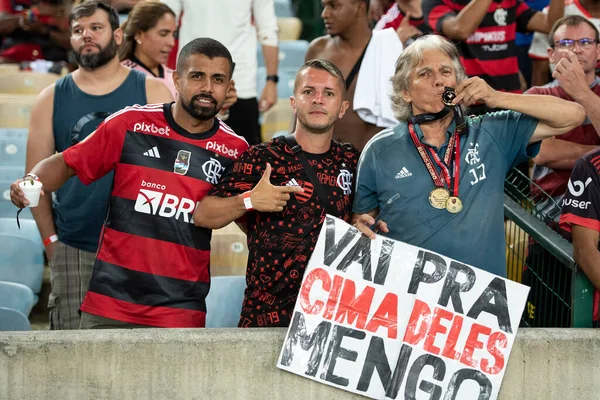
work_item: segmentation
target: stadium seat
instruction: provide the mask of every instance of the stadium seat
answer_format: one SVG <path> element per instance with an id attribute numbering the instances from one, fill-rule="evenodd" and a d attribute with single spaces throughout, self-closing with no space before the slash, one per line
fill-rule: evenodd
<path id="1" fill-rule="evenodd" d="M 293 11 L 292 5 L 290 0 L 275 0 L 274 3 L 275 15 L 278 17 L 294 17 L 295 15 Z"/>
<path id="2" fill-rule="evenodd" d="M 279 76 L 279 82 L 277 85 L 277 97 L 280 99 L 284 99 L 288 100 L 289 105 L 289 97 L 293 95 L 293 91 L 296 73 L 297 73 L 297 68 L 279 68 L 278 74 Z M 265 67 L 259 67 L 257 71 L 257 87 L 259 98 L 265 85 L 267 73 Z"/>
<path id="3" fill-rule="evenodd" d="M 0 331 L 27 331 L 31 330 L 31 326 L 29 321 L 25 315 L 18 311 L 13 309 L 0 307 Z"/>
<path id="4" fill-rule="evenodd" d="M 10 202 L 10 186 L 16 179 L 21 178 L 24 174 L 25 168 L 24 165 L 22 167 L 0 166 L 0 217 L 16 217 L 17 208 Z M 32 218 L 29 208 L 21 213 L 20 218 Z"/>
<path id="5" fill-rule="evenodd" d="M 44 261 L 43 254 L 43 250 L 38 243 L 19 235 L 8 233 L 0 233 L 0 281 L 13 282 L 23 284 L 32 290 L 34 294 L 39 294 L 42 285 Z"/>
<path id="6" fill-rule="evenodd" d="M 6 97 L 0 101 L 0 128 L 28 128 L 33 103 L 28 96 L 20 98 L 15 96 L 11 99 Z"/>
<path id="7" fill-rule="evenodd" d="M 262 140 L 263 142 L 270 141 L 277 132 L 284 131 L 289 132 L 291 129 L 294 116 L 291 106 L 288 99 L 280 99 L 274 106 L 262 115 L 261 132 Z"/>
<path id="8" fill-rule="evenodd" d="M 211 253 L 210 257 L 211 261 L 210 267 L 211 271 L 211 276 L 227 276 L 232 275 L 245 276 L 248 257 L 248 252 L 246 235 L 238 228 L 238 232 L 226 232 L 214 231 L 212 236 L 211 245 Z"/>
<path id="9" fill-rule="evenodd" d="M 30 288 L 24 285 L 12 282 L 0 281 L 0 307 L 13 309 L 22 313 L 26 316 L 29 315 L 35 303 L 34 295 Z"/>
<path id="10" fill-rule="evenodd" d="M 0 75 L 0 93 L 13 94 L 39 94 L 43 89 L 52 84 L 61 77 L 57 74 L 29 72 L 18 72 L 20 73 L 12 74 Z"/>
<path id="11" fill-rule="evenodd" d="M 211 284 L 210 291 L 206 299 L 206 307 L 207 311 L 206 322 L 206 328 L 230 328 L 237 327 L 240 315 L 246 283 L 245 276 L 220 276 L 211 278 Z"/>
<path id="12" fill-rule="evenodd" d="M 25 162 L 27 138 L 27 129 L 4 129 L 0 128 L 0 167 L 10 166 L 11 167 L 20 167 L 25 168 Z"/>
<path id="13" fill-rule="evenodd" d="M 522 280 L 523 268 L 527 255 L 529 243 L 529 235 L 519 227 L 512 221 L 509 220 L 505 222 L 506 257 L 507 278 L 516 282 L 521 282 Z"/>
<path id="14" fill-rule="evenodd" d="M 37 244 L 39 248 L 43 248 L 42 240 L 37 227 L 35 220 L 31 219 L 21 219 L 20 215 L 20 229 L 18 229 L 14 215 L 17 212 L 13 212 L 13 216 L 6 218 L 0 218 L 0 234 L 10 234 L 18 236 L 23 237 Z"/>
<path id="15" fill-rule="evenodd" d="M 278 57 L 279 61 L 279 68 L 299 69 L 304 63 L 304 59 L 309 46 L 309 42 L 302 40 L 288 40 L 279 42 L 279 53 Z M 264 66 L 264 59 L 261 46 L 258 46 L 257 50 L 258 66 L 260 67 Z"/>
<path id="16" fill-rule="evenodd" d="M 302 30 L 302 22 L 299 18 L 291 17 L 278 17 L 277 19 L 279 31 L 279 40 L 299 40 Z"/>
<path id="17" fill-rule="evenodd" d="M 20 68 L 19 64 L 0 64 L 0 75 L 13 74 L 19 73 L 20 72 Z"/>

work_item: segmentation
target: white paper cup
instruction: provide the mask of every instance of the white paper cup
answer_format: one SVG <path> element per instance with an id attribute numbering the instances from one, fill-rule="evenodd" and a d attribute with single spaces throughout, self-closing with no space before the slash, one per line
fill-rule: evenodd
<path id="1" fill-rule="evenodd" d="M 26 179 L 18 184 L 24 194 L 26 198 L 29 202 L 29 207 L 34 207 L 38 206 L 41 191 L 42 187 L 42 182 L 35 180 Z"/>

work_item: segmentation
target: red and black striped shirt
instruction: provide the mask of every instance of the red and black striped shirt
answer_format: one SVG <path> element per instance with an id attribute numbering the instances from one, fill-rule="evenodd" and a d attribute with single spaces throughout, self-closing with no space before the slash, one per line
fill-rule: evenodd
<path id="1" fill-rule="evenodd" d="M 519 71 L 515 41 L 516 32 L 528 32 L 527 25 L 536 11 L 531 9 L 523 2 L 519 0 L 501 0 L 492 3 L 479 27 L 463 42 L 457 44 L 466 73 L 470 76 L 478 76 L 485 80 L 490 86 L 497 90 L 520 93 Z M 436 32 L 442 33 L 442 24 L 445 19 L 456 15 L 468 4 L 470 0 L 424 0 L 422 5 L 426 23 Z"/>
<path id="2" fill-rule="evenodd" d="M 210 248 L 211 230 L 195 227 L 192 219 L 197 203 L 217 182 L 223 172 L 248 146 L 245 140 L 216 118 L 211 129 L 203 133 L 191 134 L 175 123 L 171 111 L 171 104 L 129 107 L 109 117 L 85 140 L 63 152 L 64 159 L 83 183 L 88 184 L 114 169 L 113 186 L 90 286 L 80 310 L 92 314 L 129 323 L 160 327 L 204 327 L 206 310 L 205 299 L 210 287 Z"/>
<path id="3" fill-rule="evenodd" d="M 578 225 L 595 231 L 600 232 L 600 147 L 588 153 L 577 161 L 568 183 L 568 189 L 565 194 L 561 204 L 562 208 L 562 213 L 560 219 L 560 227 L 569 232 L 572 232 L 572 225 Z M 597 323 L 600 319 L 600 294 L 598 290 L 594 290 L 593 313 L 593 321 Z"/>

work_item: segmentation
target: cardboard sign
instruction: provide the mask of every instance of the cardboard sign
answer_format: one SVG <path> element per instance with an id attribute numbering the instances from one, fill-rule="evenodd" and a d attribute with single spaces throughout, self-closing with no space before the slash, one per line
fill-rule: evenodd
<path id="1" fill-rule="evenodd" d="M 496 399 L 529 291 L 527 287 L 429 251 L 380 236 L 372 241 L 344 221 L 328 216 L 306 270 L 292 319 L 278 362 L 278 367 L 313 380 L 376 399 L 410 399 L 479 400 Z"/>

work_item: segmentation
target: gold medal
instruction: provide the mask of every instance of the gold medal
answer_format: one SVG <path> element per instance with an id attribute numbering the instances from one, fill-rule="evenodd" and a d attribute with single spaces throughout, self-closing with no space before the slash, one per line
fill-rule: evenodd
<path id="1" fill-rule="evenodd" d="M 462 209 L 463 208 L 462 201 L 457 197 L 453 196 L 448 198 L 446 206 L 447 211 L 454 214 L 459 213 Z"/>
<path id="2" fill-rule="evenodd" d="M 442 209 L 446 208 L 446 204 L 450 196 L 449 191 L 445 188 L 438 187 L 432 190 L 429 195 L 429 201 L 432 206 L 437 209 Z"/>

